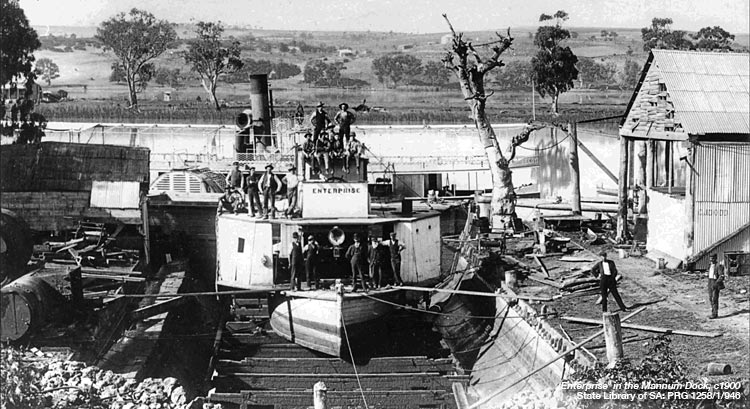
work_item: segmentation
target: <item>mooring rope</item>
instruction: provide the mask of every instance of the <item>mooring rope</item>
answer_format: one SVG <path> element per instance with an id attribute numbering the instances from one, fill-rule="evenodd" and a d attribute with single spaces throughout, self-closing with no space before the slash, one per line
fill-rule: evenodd
<path id="1" fill-rule="evenodd" d="M 363 388 L 361 383 L 356 364 L 354 358 L 346 327 L 344 316 L 344 312 L 342 308 L 341 313 L 341 321 L 344 331 L 345 338 L 347 343 L 347 347 L 351 360 L 354 371 L 363 401 L 365 409 L 369 408 L 365 397 Z"/>

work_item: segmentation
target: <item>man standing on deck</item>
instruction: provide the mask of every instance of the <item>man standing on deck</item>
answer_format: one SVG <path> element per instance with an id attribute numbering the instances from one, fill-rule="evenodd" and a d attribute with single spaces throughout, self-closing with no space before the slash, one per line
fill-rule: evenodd
<path id="1" fill-rule="evenodd" d="M 371 239 L 371 245 L 368 249 L 368 253 L 370 272 L 370 283 L 373 288 L 378 288 L 382 287 L 383 264 L 381 258 L 380 244 L 377 237 L 373 236 Z"/>
<path id="2" fill-rule="evenodd" d="M 244 179 L 241 171 L 240 170 L 238 161 L 233 161 L 233 168 L 227 176 L 225 180 L 226 186 L 231 187 L 235 189 L 244 190 Z"/>
<path id="3" fill-rule="evenodd" d="M 316 109 L 313 113 L 310 118 L 310 122 L 314 129 L 313 133 L 312 138 L 313 143 L 317 142 L 318 136 L 322 132 L 328 127 L 331 122 L 325 110 L 323 110 L 324 104 L 323 102 L 319 102 L 316 106 Z"/>
<path id="4" fill-rule="evenodd" d="M 405 248 L 397 239 L 395 231 L 390 234 L 390 240 L 388 244 L 391 264 L 394 276 L 395 284 L 399 286 L 403 286 L 403 282 L 400 275 L 401 265 L 401 256 L 400 254 Z"/>
<path id="5" fill-rule="evenodd" d="M 340 110 L 336 114 L 334 118 L 334 122 L 339 126 L 339 134 L 344 140 L 347 145 L 350 137 L 350 126 L 356 122 L 356 116 L 352 112 L 348 111 L 349 107 L 347 103 L 341 103 L 339 106 Z"/>
<path id="6" fill-rule="evenodd" d="M 297 232 L 292 232 L 292 245 L 289 257 L 290 275 L 290 290 L 294 290 L 301 291 L 300 277 L 299 277 L 302 271 L 303 258 L 299 235 Z"/>
<path id="7" fill-rule="evenodd" d="M 250 167 L 246 166 L 247 175 L 245 177 L 245 186 L 246 192 L 248 199 L 248 205 L 252 216 L 255 217 L 256 215 L 256 207 L 259 214 L 262 212 L 262 206 L 259 195 L 258 180 L 258 175 L 255 171 L 255 167 Z"/>
<path id="8" fill-rule="evenodd" d="M 314 281 L 316 290 L 320 288 L 320 282 L 317 273 L 317 269 L 319 261 L 319 254 L 320 248 L 313 235 L 308 235 L 308 243 L 305 247 L 305 265 L 307 285 L 308 289 L 312 289 L 312 284 Z"/>
<path id="9" fill-rule="evenodd" d="M 259 189 L 263 191 L 264 197 L 263 203 L 264 207 L 263 219 L 268 219 L 270 214 L 271 219 L 275 218 L 275 214 L 276 210 L 275 205 L 275 195 L 281 190 L 282 184 L 277 175 L 273 174 L 273 165 L 270 164 L 265 167 L 266 172 L 260 179 L 258 183 L 259 185 Z"/>
<path id="10" fill-rule="evenodd" d="M 724 266 L 721 264 L 717 264 L 717 255 L 713 253 L 710 257 L 710 263 L 707 271 L 708 283 L 708 290 L 709 300 L 711 307 L 711 312 L 710 319 L 714 319 L 718 318 L 718 307 L 720 290 L 724 288 Z"/>
<path id="11" fill-rule="evenodd" d="M 600 284 L 602 311 L 607 313 L 607 301 L 608 293 L 611 293 L 615 299 L 621 311 L 626 312 L 628 311 L 619 294 L 616 281 L 617 271 L 615 264 L 612 260 L 607 259 L 607 252 L 603 250 L 600 254 L 602 260 L 594 266 L 591 270 L 595 277 L 600 277 Z"/>
<path id="12" fill-rule="evenodd" d="M 366 292 L 369 290 L 367 282 L 365 278 L 365 272 L 367 268 L 367 246 L 361 243 L 361 240 L 359 234 L 354 234 L 354 243 L 348 249 L 345 256 L 350 260 L 352 272 L 353 290 L 356 292 L 358 288 L 357 281 L 357 276 L 358 274 L 361 282 L 362 282 L 362 286 Z"/>
<path id="13" fill-rule="evenodd" d="M 298 200 L 298 189 L 299 179 L 296 173 L 297 167 L 293 165 L 289 169 L 288 173 L 282 181 L 286 184 L 287 196 L 288 205 L 284 212 L 285 217 L 290 218 L 294 216 Z"/>

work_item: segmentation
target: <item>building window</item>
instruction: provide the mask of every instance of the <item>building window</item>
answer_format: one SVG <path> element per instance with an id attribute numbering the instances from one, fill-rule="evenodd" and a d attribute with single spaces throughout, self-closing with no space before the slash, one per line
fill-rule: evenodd
<path id="1" fill-rule="evenodd" d="M 659 83 L 659 91 L 662 92 L 666 91 L 666 84 L 664 83 Z"/>
<path id="2" fill-rule="evenodd" d="M 244 252 L 245 244 L 245 239 L 243 238 L 238 238 L 238 244 L 237 251 L 238 253 L 242 253 Z"/>

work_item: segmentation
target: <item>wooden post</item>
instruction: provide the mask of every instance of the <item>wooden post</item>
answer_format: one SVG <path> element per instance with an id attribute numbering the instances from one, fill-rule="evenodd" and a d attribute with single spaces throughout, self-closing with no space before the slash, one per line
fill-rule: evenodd
<path id="1" fill-rule="evenodd" d="M 646 199 L 647 165 L 647 150 L 646 146 L 647 142 L 641 141 L 636 142 L 637 148 L 637 166 L 635 172 L 635 184 L 640 187 L 638 194 L 638 205 L 637 213 L 642 215 L 647 213 Z"/>
<path id="2" fill-rule="evenodd" d="M 150 265 L 150 237 L 148 205 L 148 199 L 146 195 L 142 193 L 141 196 L 141 214 L 143 227 L 144 243 L 144 252 L 146 265 Z"/>
<path id="3" fill-rule="evenodd" d="M 580 179 L 578 154 L 577 131 L 577 123 L 573 122 L 568 124 L 568 130 L 570 139 L 569 148 L 569 159 L 571 171 L 572 191 L 572 210 L 573 214 L 577 215 L 581 214 Z"/>
<path id="4" fill-rule="evenodd" d="M 509 288 L 514 289 L 518 288 L 517 277 L 517 275 L 516 270 L 512 269 L 510 270 L 506 270 L 505 273 L 505 278 L 506 284 Z"/>
<path id="5" fill-rule="evenodd" d="M 653 140 L 647 140 L 646 143 L 646 188 L 648 189 L 654 186 L 654 168 L 655 148 Z"/>
<path id="6" fill-rule="evenodd" d="M 615 313 L 603 312 L 603 323 L 606 349 L 607 357 L 609 362 L 608 367 L 613 367 L 616 363 L 624 358 L 624 355 L 622 341 L 622 332 L 619 314 Z"/>
<path id="7" fill-rule="evenodd" d="M 629 238 L 627 223 L 628 209 L 628 140 L 625 136 L 620 136 L 620 164 L 619 175 L 618 198 L 618 211 L 617 234 L 616 240 L 620 243 L 626 242 Z"/>
<path id="8" fill-rule="evenodd" d="M 694 252 L 694 228 L 695 224 L 694 219 L 694 180 L 693 171 L 695 164 L 695 147 L 692 142 L 688 142 L 687 151 L 687 161 L 690 162 L 686 164 L 685 203 L 685 228 L 684 239 L 686 251 L 686 258 L 692 257 Z"/>
<path id="9" fill-rule="evenodd" d="M 320 381 L 313 385 L 313 389 L 314 409 L 328 409 L 327 400 L 327 388 L 324 382 Z"/>

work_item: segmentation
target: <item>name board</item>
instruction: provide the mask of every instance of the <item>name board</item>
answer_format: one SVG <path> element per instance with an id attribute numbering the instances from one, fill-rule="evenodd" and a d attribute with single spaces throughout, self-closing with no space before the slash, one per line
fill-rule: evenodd
<path id="1" fill-rule="evenodd" d="M 526 157 L 518 157 L 511 161 L 509 167 L 512 168 L 517 168 L 532 167 L 539 166 L 539 156 L 528 156 Z"/>
<path id="2" fill-rule="evenodd" d="M 300 183 L 302 206 L 302 212 L 303 218 L 354 218 L 367 217 L 369 212 L 369 199 L 367 183 L 304 183 Z"/>

